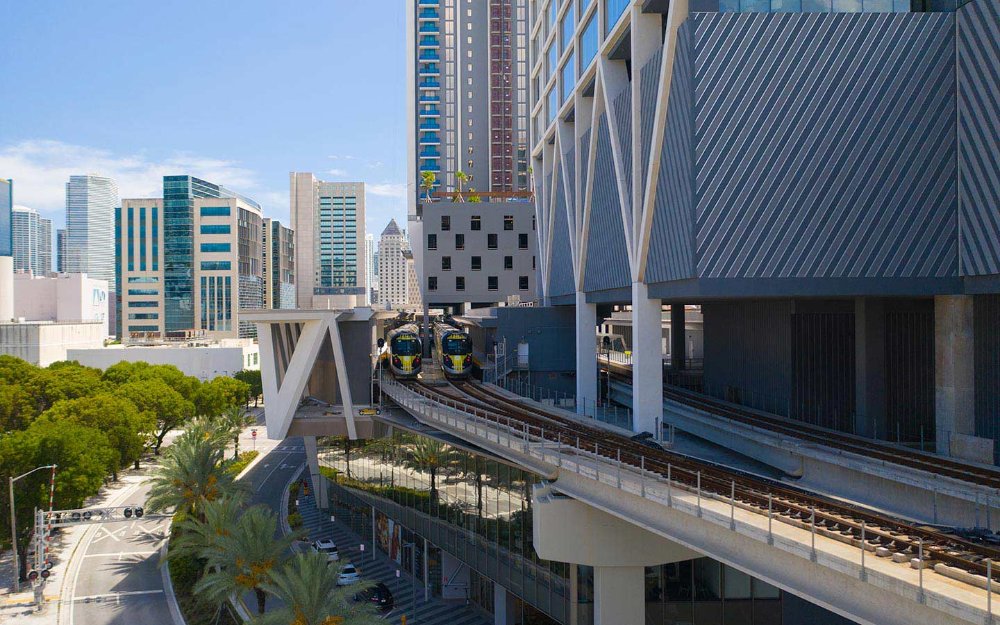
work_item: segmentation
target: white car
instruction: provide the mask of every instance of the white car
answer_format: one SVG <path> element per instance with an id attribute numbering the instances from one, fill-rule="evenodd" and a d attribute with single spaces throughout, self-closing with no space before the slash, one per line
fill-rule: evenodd
<path id="1" fill-rule="evenodd" d="M 350 561 L 344 564 L 338 577 L 338 586 L 347 586 L 361 581 L 360 572 Z"/>
<path id="2" fill-rule="evenodd" d="M 328 563 L 329 562 L 339 561 L 339 551 L 333 540 L 327 539 L 315 541 L 312 545 L 312 549 L 316 552 L 326 554 Z"/>

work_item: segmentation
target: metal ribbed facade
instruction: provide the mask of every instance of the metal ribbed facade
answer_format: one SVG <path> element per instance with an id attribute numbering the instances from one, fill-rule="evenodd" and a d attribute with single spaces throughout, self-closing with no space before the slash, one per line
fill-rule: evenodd
<path id="1" fill-rule="evenodd" d="M 590 151 L 590 140 L 592 129 L 588 128 L 583 133 L 580 140 L 581 170 L 580 190 L 581 194 L 585 194 L 588 181 L 588 167 Z M 584 203 L 581 196 L 581 205 Z"/>
<path id="2" fill-rule="evenodd" d="M 792 351 L 792 382 L 791 417 L 804 422 L 844 431 L 851 431 L 855 405 L 854 332 L 854 314 L 849 301 L 845 310 L 797 310 L 791 317 Z"/>
<path id="3" fill-rule="evenodd" d="M 619 139 L 622 167 L 621 178 L 625 184 L 626 197 L 631 198 L 632 194 L 632 126 L 631 87 L 627 85 L 614 97 L 615 119 Z"/>
<path id="4" fill-rule="evenodd" d="M 961 7 L 957 12 L 958 28 L 957 54 L 958 74 L 959 197 L 962 238 L 962 274 L 967 275 L 1000 274 L 1000 37 L 1000 3 L 996 0 L 976 0 Z"/>
<path id="5" fill-rule="evenodd" d="M 933 301 L 929 300 L 908 302 L 906 307 L 900 305 L 888 306 L 885 312 L 885 384 L 886 400 L 885 427 L 877 426 L 876 433 L 879 438 L 909 442 L 928 441 L 934 438 L 935 384 L 934 323 Z"/>
<path id="6" fill-rule="evenodd" d="M 1000 462 L 1000 394 L 997 390 L 1000 386 L 1000 295 L 983 295 L 974 297 L 974 325 L 975 339 L 974 356 L 975 378 L 975 408 L 976 436 L 994 439 L 995 449 L 995 462 Z"/>
<path id="7" fill-rule="evenodd" d="M 640 198 L 645 196 L 647 176 L 652 139 L 662 53 L 662 46 L 642 67 L 639 74 L 640 112 L 640 145 L 639 152 L 641 169 L 640 170 Z"/>
<path id="8" fill-rule="evenodd" d="M 670 92 L 667 125 L 662 149 L 656 199 L 647 260 L 646 279 L 647 283 L 686 279 L 694 276 L 694 186 L 693 178 L 694 122 L 694 95 L 692 67 L 692 24 L 689 20 L 679 30 Z"/>
<path id="9" fill-rule="evenodd" d="M 566 212 L 566 195 L 564 191 L 564 185 L 560 182 L 555 189 L 555 212 L 553 221 L 552 244 L 548 292 L 550 296 L 571 295 L 575 293 L 575 286 L 569 241 L 570 233 Z"/>
<path id="10" fill-rule="evenodd" d="M 595 162 L 595 182 L 592 201 L 588 236 L 586 268 L 584 274 L 584 291 L 597 291 L 630 286 L 630 271 L 619 196 L 617 186 L 613 183 L 615 176 L 607 114 L 603 114 L 599 120 Z"/>
<path id="11" fill-rule="evenodd" d="M 948 14 L 695 14 L 697 238 L 698 274 L 702 277 L 941 277 L 957 275 L 955 153 L 954 28 Z"/>

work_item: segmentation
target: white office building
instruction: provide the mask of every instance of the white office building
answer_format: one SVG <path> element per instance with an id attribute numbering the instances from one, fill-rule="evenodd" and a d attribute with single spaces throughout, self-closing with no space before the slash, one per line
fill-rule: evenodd
<path id="1" fill-rule="evenodd" d="M 379 305 L 398 310 L 409 306 L 409 285 L 406 254 L 410 253 L 409 243 L 405 233 L 398 226 L 396 221 L 392 218 L 381 234 L 379 242 Z"/>
<path id="2" fill-rule="evenodd" d="M 44 276 L 52 271 L 51 260 L 51 220 L 41 217 L 36 210 L 22 206 L 14 206 L 11 214 L 14 271 L 20 273 L 30 273 L 37 276 Z"/>
<path id="3" fill-rule="evenodd" d="M 85 273 L 93 278 L 107 281 L 112 292 L 118 292 L 115 271 L 115 209 L 119 204 L 119 194 L 116 182 L 110 178 L 94 175 L 74 175 L 66 185 L 66 226 L 65 245 L 66 257 L 61 266 L 66 273 Z"/>
<path id="4" fill-rule="evenodd" d="M 366 282 L 368 286 L 368 304 L 373 305 L 377 303 L 378 273 L 376 262 L 377 245 L 373 234 L 367 233 L 365 236 L 365 268 Z"/>
<path id="5" fill-rule="evenodd" d="M 345 309 L 368 305 L 368 285 L 365 267 L 365 188 L 363 182 L 327 182 L 319 180 L 311 173 L 291 172 L 290 177 L 290 208 L 291 226 L 295 236 L 295 260 L 297 300 L 299 308 L 314 309 Z"/>
<path id="6" fill-rule="evenodd" d="M 102 338 L 110 335 L 108 312 L 108 285 L 106 281 L 92 278 L 84 274 L 63 274 L 48 276 L 36 276 L 29 273 L 19 273 L 14 276 L 14 317 L 32 321 L 58 322 L 62 323 L 77 322 L 100 322 L 104 325 Z"/>

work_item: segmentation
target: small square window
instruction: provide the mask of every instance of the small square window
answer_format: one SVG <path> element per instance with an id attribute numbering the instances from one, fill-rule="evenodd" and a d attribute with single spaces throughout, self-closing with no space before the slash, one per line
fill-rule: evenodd
<path id="1" fill-rule="evenodd" d="M 465 276 L 456 276 L 456 283 L 455 281 L 457 291 L 465 291 Z"/>
<path id="2" fill-rule="evenodd" d="M 504 256 L 504 268 L 505 270 L 509 270 L 513 269 L 513 257 L 511 256 Z"/>
<path id="3" fill-rule="evenodd" d="M 482 260 L 481 256 L 471 256 L 471 270 L 476 271 L 481 270 L 482 264 Z"/>
<path id="4" fill-rule="evenodd" d="M 441 259 L 441 266 L 442 270 L 449 271 L 451 270 L 451 256 L 443 256 Z"/>
<path id="5" fill-rule="evenodd" d="M 428 234 L 427 239 L 427 249 L 432 250 L 437 250 L 437 234 Z"/>
<path id="6" fill-rule="evenodd" d="M 510 231 L 514 229 L 514 217 L 511 215 L 504 215 L 503 228 L 506 231 Z"/>
<path id="7" fill-rule="evenodd" d="M 450 216 L 446 215 L 441 215 L 441 231 L 450 231 Z"/>
<path id="8" fill-rule="evenodd" d="M 490 233 L 488 236 L 488 249 L 498 249 L 498 235 L 494 233 Z"/>
<path id="9" fill-rule="evenodd" d="M 471 215 L 471 223 L 470 227 L 472 231 L 481 231 L 481 217 L 478 215 Z"/>
<path id="10" fill-rule="evenodd" d="M 528 248 L 528 236 L 525 232 L 518 235 L 518 248 L 523 250 Z"/>
<path id="11" fill-rule="evenodd" d="M 465 247 L 465 238 L 464 234 L 460 233 L 455 233 L 455 250 L 463 250 Z"/>
<path id="12" fill-rule="evenodd" d="M 519 290 L 528 290 L 529 286 L 529 280 L 528 276 L 519 276 Z"/>
<path id="13" fill-rule="evenodd" d="M 438 286 L 438 280 L 436 276 L 428 276 L 428 290 L 433 291 L 437 290 Z"/>
<path id="14" fill-rule="evenodd" d="M 498 291 L 498 276 L 488 276 L 488 291 Z"/>

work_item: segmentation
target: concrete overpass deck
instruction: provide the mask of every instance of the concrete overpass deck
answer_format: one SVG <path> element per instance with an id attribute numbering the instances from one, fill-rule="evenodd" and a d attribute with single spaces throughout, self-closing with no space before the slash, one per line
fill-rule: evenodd
<path id="1" fill-rule="evenodd" d="M 707 555 L 854 620 L 874 624 L 950 623 L 991 622 L 992 559 L 1000 558 L 1000 551 L 910 524 L 861 508 L 817 498 L 772 481 L 721 470 L 705 462 L 695 466 L 682 457 L 647 448 L 648 453 L 604 425 L 583 420 L 559 410 L 513 410 L 518 402 L 482 388 L 462 387 L 471 394 L 464 402 L 421 386 L 388 381 L 383 385 L 386 393 L 416 418 L 509 459 L 548 478 L 547 490 L 566 495 L 692 551 Z M 535 512 L 542 518 L 549 500 L 543 497 Z M 609 587 L 622 587 L 609 579 Z"/>

